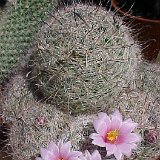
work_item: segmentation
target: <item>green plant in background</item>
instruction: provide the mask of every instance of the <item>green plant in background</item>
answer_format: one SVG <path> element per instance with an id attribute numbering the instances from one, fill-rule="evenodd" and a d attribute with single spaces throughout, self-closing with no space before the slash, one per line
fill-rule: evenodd
<path id="1" fill-rule="evenodd" d="M 49 12 L 55 8 L 53 7 L 57 5 L 57 0 L 18 0 L 14 2 L 14 5 L 9 9 L 6 12 L 1 19 L 0 30 L 0 83 L 3 82 L 4 78 L 6 78 L 8 74 L 12 69 L 14 67 L 15 67 L 19 57 L 23 51 L 25 49 L 30 46 L 37 32 L 40 25 L 47 17 Z"/>
<path id="2" fill-rule="evenodd" d="M 30 59 L 28 66 L 29 70 L 28 77 L 29 82 L 34 90 L 33 92 L 36 93 L 49 103 L 54 104 L 61 109 L 71 113 L 81 113 L 87 110 L 97 111 L 102 106 L 106 104 L 109 106 L 110 99 L 114 97 L 120 93 L 122 89 L 127 88 L 132 82 L 134 78 L 134 70 L 139 60 L 139 56 L 140 52 L 139 47 L 133 40 L 127 27 L 123 25 L 121 19 L 115 16 L 114 13 L 107 12 L 101 8 L 97 8 L 92 6 L 80 5 L 78 4 L 75 6 L 68 7 L 64 10 L 62 10 L 58 13 L 54 14 L 52 19 L 48 25 L 43 26 L 39 34 L 36 48 Z"/>

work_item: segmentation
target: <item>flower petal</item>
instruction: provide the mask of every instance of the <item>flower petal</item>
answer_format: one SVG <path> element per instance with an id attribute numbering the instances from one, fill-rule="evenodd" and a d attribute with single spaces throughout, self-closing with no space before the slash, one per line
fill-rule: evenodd
<path id="1" fill-rule="evenodd" d="M 99 112 L 98 114 L 98 118 L 103 119 L 105 119 L 107 115 L 107 114 L 103 112 Z"/>
<path id="2" fill-rule="evenodd" d="M 105 122 L 107 126 L 107 130 L 110 130 L 111 122 L 111 120 L 109 116 L 106 116 L 104 120 L 104 122 Z"/>
<path id="3" fill-rule="evenodd" d="M 105 121 L 106 124 L 109 131 L 110 127 L 111 119 L 110 118 L 106 113 L 102 112 L 101 112 L 99 113 L 98 114 L 98 118 L 104 121 Z"/>
<path id="4" fill-rule="evenodd" d="M 141 140 L 141 139 L 140 135 L 139 135 L 135 133 L 130 133 L 126 135 L 125 134 L 124 141 L 124 142 L 129 143 L 134 143 L 142 141 Z"/>
<path id="5" fill-rule="evenodd" d="M 90 135 L 90 138 L 93 139 L 92 144 L 102 147 L 105 147 L 106 145 L 105 141 L 104 140 L 99 134 L 94 133 Z"/>
<path id="6" fill-rule="evenodd" d="M 38 157 L 36 157 L 35 160 L 44 160 L 42 158 Z"/>
<path id="7" fill-rule="evenodd" d="M 91 159 L 91 155 L 88 150 L 85 150 L 85 158 L 88 160 L 89 159 L 90 160 Z"/>
<path id="8" fill-rule="evenodd" d="M 48 150 L 44 148 L 40 148 L 40 153 L 43 160 L 56 160 L 55 156 L 49 151 Z"/>
<path id="9" fill-rule="evenodd" d="M 67 160 L 82 160 L 80 158 L 76 157 L 72 157 Z"/>
<path id="10" fill-rule="evenodd" d="M 104 137 L 107 132 L 107 125 L 103 119 L 98 119 L 96 118 L 93 123 L 95 129 L 97 133 L 98 133 L 102 136 Z"/>
<path id="11" fill-rule="evenodd" d="M 117 149 L 115 144 L 111 144 L 108 143 L 106 144 L 107 156 L 113 155 L 111 154 L 115 154 L 114 153 Z"/>
<path id="12" fill-rule="evenodd" d="M 59 156 L 60 152 L 59 154 L 59 149 L 57 145 L 52 141 L 51 141 L 48 146 L 48 150 L 52 153 L 53 153 L 56 158 L 58 158 L 60 155 Z"/>
<path id="13" fill-rule="evenodd" d="M 120 134 L 124 134 L 131 133 L 135 128 L 136 127 L 138 126 L 138 123 L 130 122 L 125 122 L 125 120 L 122 124 L 122 125 L 120 129 Z"/>
<path id="14" fill-rule="evenodd" d="M 121 128 L 122 122 L 119 118 L 115 117 L 113 117 L 111 123 L 110 130 L 119 130 L 120 126 Z"/>
<path id="15" fill-rule="evenodd" d="M 61 144 L 60 153 L 61 157 L 65 159 L 67 159 L 70 151 L 71 145 L 70 141 L 69 140 L 68 142 L 63 144 L 62 146 Z"/>
<path id="16" fill-rule="evenodd" d="M 59 140 L 58 144 L 57 145 L 59 149 L 63 146 L 63 140 Z"/>
<path id="17" fill-rule="evenodd" d="M 82 152 L 78 151 L 71 151 L 68 156 L 70 158 L 74 157 L 78 157 L 82 155 Z"/>
<path id="18" fill-rule="evenodd" d="M 117 147 L 118 150 L 125 155 L 129 157 L 131 156 L 131 147 L 132 149 L 131 145 L 133 144 L 129 144 L 123 143 L 122 144 L 118 144 Z"/>
<path id="19" fill-rule="evenodd" d="M 96 133 L 92 133 L 89 137 L 92 139 L 99 137 L 102 137 L 100 135 Z"/>
<path id="20" fill-rule="evenodd" d="M 112 118 L 116 118 L 120 120 L 122 122 L 123 119 L 121 114 L 117 108 L 115 111 L 111 116 Z"/>
<path id="21" fill-rule="evenodd" d="M 132 143 L 131 148 L 131 149 L 136 150 L 138 147 L 138 145 L 134 143 Z"/>
<path id="22" fill-rule="evenodd" d="M 121 152 L 117 149 L 115 153 L 114 151 L 114 155 L 116 159 L 117 160 L 122 160 L 122 156 L 123 156 Z"/>
<path id="23" fill-rule="evenodd" d="M 101 160 L 101 156 L 99 152 L 97 151 L 99 150 L 95 150 L 92 154 L 92 156 L 91 160 Z"/>

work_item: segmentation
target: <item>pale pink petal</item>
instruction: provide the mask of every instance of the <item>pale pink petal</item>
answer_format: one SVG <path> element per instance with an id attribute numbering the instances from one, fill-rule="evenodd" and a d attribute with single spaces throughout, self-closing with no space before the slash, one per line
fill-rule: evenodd
<path id="1" fill-rule="evenodd" d="M 52 153 L 53 153 L 56 158 L 58 158 L 60 155 L 59 156 L 60 152 L 59 154 L 59 149 L 57 145 L 52 141 L 51 141 L 48 146 L 48 150 Z"/>
<path id="2" fill-rule="evenodd" d="M 113 117 L 115 118 L 112 118 L 110 129 L 111 130 L 119 130 L 120 126 L 121 128 L 122 122 L 119 118 Z"/>
<path id="3" fill-rule="evenodd" d="M 40 148 L 40 153 L 43 160 L 56 160 L 55 156 L 49 151 L 48 150 L 44 148 Z"/>
<path id="4" fill-rule="evenodd" d="M 90 138 L 93 139 L 92 144 L 102 147 L 105 147 L 105 143 L 106 144 L 104 140 L 100 135 L 94 133 L 90 135 Z"/>
<path id="5" fill-rule="evenodd" d="M 122 116 L 118 109 L 116 109 L 114 113 L 111 115 L 112 119 L 115 118 L 119 119 L 122 123 L 123 118 L 122 120 Z"/>
<path id="6" fill-rule="evenodd" d="M 137 128 L 138 124 L 133 122 L 123 122 L 121 127 L 120 130 L 120 134 L 123 134 L 121 135 L 131 133 L 135 128 L 136 126 Z"/>
<path id="7" fill-rule="evenodd" d="M 122 160 L 122 153 L 117 149 L 115 153 L 114 151 L 114 155 L 116 159 L 117 160 Z"/>
<path id="8" fill-rule="evenodd" d="M 131 118 L 129 118 L 124 121 L 125 122 L 130 123 L 134 123 Z"/>
<path id="9" fill-rule="evenodd" d="M 96 149 L 92 154 L 92 159 L 90 160 L 101 160 L 101 155 L 100 154 Z"/>
<path id="10" fill-rule="evenodd" d="M 121 143 L 123 144 L 118 144 L 117 147 L 118 150 L 125 155 L 129 157 L 131 156 L 131 144 Z"/>
<path id="11" fill-rule="evenodd" d="M 99 120 L 95 119 L 93 123 L 95 129 L 97 133 L 98 133 L 102 136 L 106 136 L 105 135 L 107 132 L 107 125 L 103 119 L 97 119 Z"/>
<path id="12" fill-rule="evenodd" d="M 93 125 L 95 130 L 97 131 L 97 129 L 99 126 L 99 122 L 104 121 L 102 120 L 97 117 L 95 119 L 94 117 Z"/>
<path id="13" fill-rule="evenodd" d="M 68 141 L 68 142 L 63 144 L 60 149 L 60 153 L 61 157 L 65 159 L 66 157 L 66 160 L 68 156 L 70 151 L 71 145 L 70 141 Z"/>
<path id="14" fill-rule="evenodd" d="M 107 130 L 110 130 L 111 122 L 111 120 L 109 116 L 106 116 L 104 120 L 107 126 Z"/>
<path id="15" fill-rule="evenodd" d="M 116 140 L 116 144 L 124 143 L 125 141 L 124 142 L 125 136 L 126 135 L 119 135 Z"/>
<path id="16" fill-rule="evenodd" d="M 81 160 L 86 160 L 86 158 L 83 154 L 78 158 Z"/>
<path id="17" fill-rule="evenodd" d="M 98 118 L 101 119 L 105 119 L 107 116 L 107 114 L 103 112 L 99 112 L 98 114 Z"/>
<path id="18" fill-rule="evenodd" d="M 92 139 L 99 137 L 102 137 L 100 135 L 96 133 L 92 133 L 89 137 Z"/>
<path id="19" fill-rule="evenodd" d="M 88 150 L 85 150 L 85 158 L 88 160 L 92 159 L 91 158 L 91 155 Z"/>
<path id="20" fill-rule="evenodd" d="M 63 145 L 63 140 L 59 140 L 58 144 L 57 145 L 58 148 L 60 149 Z"/>
<path id="21" fill-rule="evenodd" d="M 111 154 L 115 154 L 114 153 L 117 149 L 115 144 L 106 143 L 108 144 L 106 144 L 107 156 L 113 155 Z"/>
<path id="22" fill-rule="evenodd" d="M 104 112 L 100 112 L 98 115 L 98 117 L 99 119 L 104 121 L 106 124 L 107 125 L 107 129 L 110 130 L 110 126 L 111 120 L 109 116 L 105 113 Z"/>
<path id="23" fill-rule="evenodd" d="M 82 152 L 76 151 L 71 151 L 68 156 L 70 158 L 74 157 L 78 157 L 82 155 Z"/>
<path id="24" fill-rule="evenodd" d="M 134 143 L 132 143 L 131 148 L 132 149 L 136 150 L 138 147 L 138 145 Z"/>
<path id="25" fill-rule="evenodd" d="M 44 160 L 42 158 L 38 157 L 37 156 L 35 160 Z"/>
<path id="26" fill-rule="evenodd" d="M 67 160 L 82 160 L 80 158 L 76 157 L 72 157 Z"/>
<path id="27" fill-rule="evenodd" d="M 135 133 L 128 133 L 130 134 L 126 134 L 124 137 L 124 142 L 129 143 L 134 143 L 142 141 L 141 140 L 141 139 L 140 135 L 139 135 Z"/>

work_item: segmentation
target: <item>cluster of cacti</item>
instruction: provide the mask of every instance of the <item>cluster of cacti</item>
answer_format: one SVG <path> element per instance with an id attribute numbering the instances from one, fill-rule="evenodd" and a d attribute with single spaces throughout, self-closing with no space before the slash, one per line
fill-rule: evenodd
<path id="1" fill-rule="evenodd" d="M 103 156 L 107 156 L 103 149 L 97 147 L 92 144 L 89 135 L 94 132 L 93 125 L 92 123 L 95 116 L 94 114 L 89 114 L 83 115 L 73 116 L 66 114 L 59 110 L 53 105 L 50 105 L 45 103 L 37 102 L 34 98 L 31 92 L 28 90 L 27 85 L 28 85 L 23 77 L 19 75 L 16 75 L 8 86 L 8 90 L 3 98 L 1 102 L 3 108 L 3 112 L 7 120 L 12 122 L 10 137 L 10 145 L 13 151 L 13 156 L 15 160 L 20 159 L 29 159 L 38 155 L 40 146 L 46 146 L 51 139 L 56 142 L 60 139 L 70 140 L 72 143 L 74 148 L 83 151 L 87 149 L 93 151 L 95 148 L 101 151 Z M 125 118 L 132 118 L 134 121 L 139 123 L 138 130 L 141 134 L 143 138 L 144 131 L 151 129 L 158 133 L 159 132 L 158 128 L 160 127 L 159 120 L 160 113 L 158 113 L 159 109 L 158 108 L 159 104 L 158 99 L 156 101 L 153 95 L 138 91 L 129 91 L 124 90 L 118 98 L 113 102 L 114 108 L 119 108 L 123 114 Z M 142 159 L 147 160 L 153 157 L 158 156 L 159 152 L 159 140 L 155 140 L 154 142 L 150 143 L 143 141 L 141 145 L 137 151 L 133 153 L 131 157 L 127 159 L 142 160 Z M 107 107 L 101 109 L 111 114 L 111 110 L 108 111 L 107 104 L 103 104 Z"/>
<path id="2" fill-rule="evenodd" d="M 47 145 L 50 140 L 58 141 L 60 138 L 64 139 L 71 140 L 74 148 L 82 150 L 87 149 L 91 151 L 93 146 L 90 141 L 89 136 L 93 129 L 93 118 L 98 111 L 103 111 L 109 113 L 118 107 L 126 118 L 132 118 L 135 122 L 139 123 L 138 131 L 143 135 L 144 130 L 151 128 L 158 132 L 159 124 L 159 90 L 155 84 L 150 88 L 150 83 L 159 83 L 158 79 L 155 81 L 158 72 L 158 67 L 151 65 L 148 66 L 148 81 L 140 77 L 146 68 L 140 70 L 142 62 L 139 63 L 140 59 L 139 57 L 140 51 L 139 47 L 131 37 L 129 28 L 123 24 L 121 18 L 116 16 L 111 12 L 107 12 L 99 7 L 90 6 L 77 4 L 77 5 L 66 7 L 65 10 L 61 10 L 53 15 L 42 27 L 38 34 L 38 38 L 34 47 L 29 52 L 34 51 L 26 65 L 28 72 L 25 78 L 20 75 L 14 76 L 5 92 L 0 104 L 7 121 L 12 121 L 10 140 L 14 159 L 30 159 L 39 154 L 39 147 L 43 145 Z M 137 152 L 133 153 L 132 157 L 127 159 L 147 160 L 159 154 L 159 140 L 151 144 L 143 144 L 143 141 Z M 147 84 L 143 89 L 139 82 Z M 76 113 L 76 116 L 69 113 Z M 155 67 L 155 71 L 153 73 L 153 67 Z M 37 97 L 39 101 L 34 98 Z"/>
<path id="3" fill-rule="evenodd" d="M 14 4 L 7 9 L 6 10 L 2 15 L 0 18 L 0 71 L 0 83 L 4 82 L 3 81 L 11 71 L 13 67 L 15 67 L 19 57 L 24 50 L 25 49 L 31 45 L 31 43 L 35 36 L 35 32 L 36 34 L 41 23 L 47 18 L 47 14 L 57 5 L 57 1 L 55 0 L 26 0 L 28 1 L 22 0 L 15 0 Z"/>
<path id="4" fill-rule="evenodd" d="M 64 10 L 62 10 L 58 13 L 54 14 L 52 20 L 47 25 L 43 26 L 38 37 L 36 49 L 30 58 L 28 65 L 29 70 L 28 77 L 31 87 L 37 91 L 38 95 L 41 94 L 42 98 L 49 103 L 54 104 L 63 110 L 75 113 L 85 112 L 87 110 L 97 111 L 102 106 L 107 103 L 109 105 L 110 100 L 109 99 L 120 93 L 122 89 L 129 86 L 132 82 L 134 78 L 134 71 L 139 59 L 140 52 L 139 47 L 133 40 L 127 27 L 122 24 L 122 20 L 113 14 L 115 13 L 107 12 L 101 8 L 91 6 L 79 5 L 69 7 Z"/>

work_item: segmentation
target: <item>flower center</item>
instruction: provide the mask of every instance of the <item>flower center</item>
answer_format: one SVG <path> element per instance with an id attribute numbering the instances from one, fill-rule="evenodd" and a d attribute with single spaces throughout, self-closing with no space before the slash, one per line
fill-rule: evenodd
<path id="1" fill-rule="evenodd" d="M 114 131 L 109 131 L 106 136 L 107 140 L 113 143 L 117 140 L 119 133 L 117 130 L 112 130 Z"/>
<path id="2" fill-rule="evenodd" d="M 64 158 L 58 158 L 58 160 L 64 160 Z"/>

